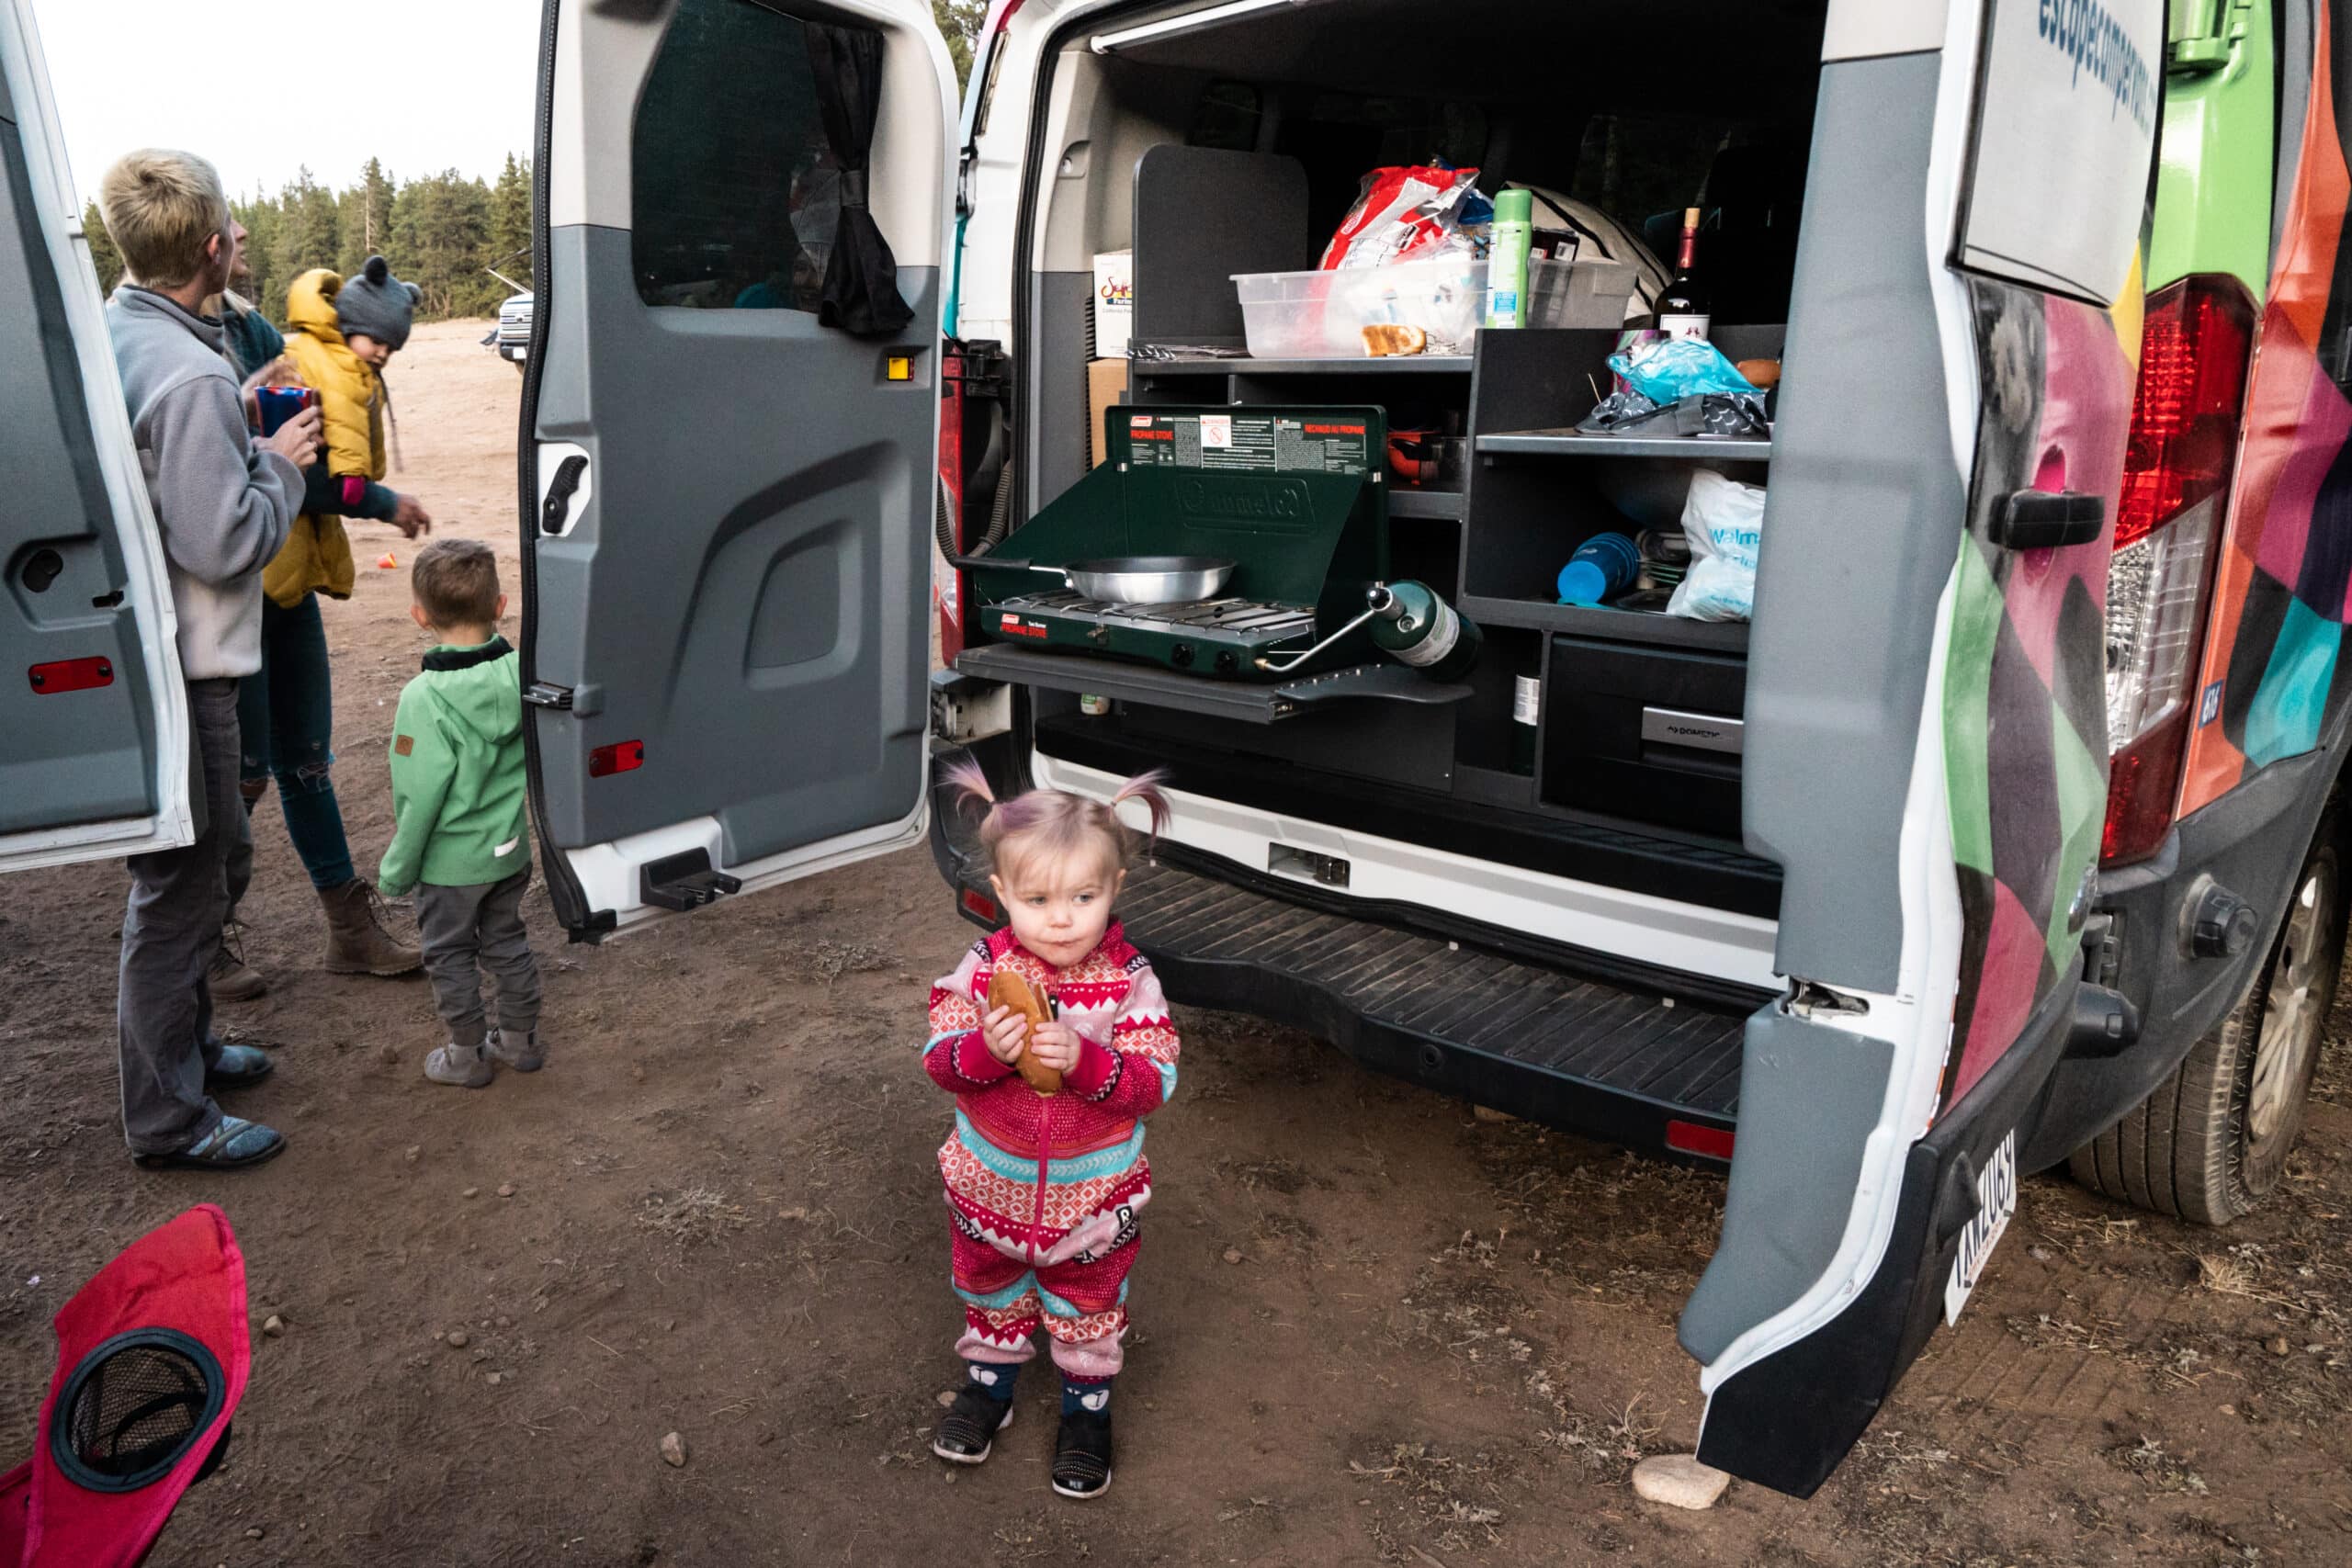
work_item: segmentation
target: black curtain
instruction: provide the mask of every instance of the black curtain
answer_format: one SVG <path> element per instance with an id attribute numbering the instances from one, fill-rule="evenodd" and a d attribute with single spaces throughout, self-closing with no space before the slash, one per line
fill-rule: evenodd
<path id="1" fill-rule="evenodd" d="M 819 310 L 820 323 L 863 336 L 893 334 L 911 321 L 913 313 L 898 291 L 895 258 L 868 209 L 868 164 L 881 84 L 883 38 L 876 29 L 807 23 L 808 46 L 820 112 L 841 179 L 840 215 L 823 280 Z"/>

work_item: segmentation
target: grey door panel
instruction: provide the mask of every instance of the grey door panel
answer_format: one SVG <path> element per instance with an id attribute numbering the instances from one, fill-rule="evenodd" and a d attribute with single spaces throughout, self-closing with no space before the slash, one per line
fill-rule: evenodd
<path id="1" fill-rule="evenodd" d="M 1860 990 L 1894 990 L 1903 935 L 1896 855 L 1913 765 L 1939 600 L 1963 524 L 1966 502 L 1953 453 L 1928 253 L 1911 194 L 1924 191 L 1941 55 L 1930 53 L 1830 63 L 1823 69 L 1788 335 L 1804 345 L 1804 371 L 1781 392 L 1750 644 L 1743 777 L 1747 843 L 1785 873 L 1776 963 L 1781 973 Z"/>
<path id="2" fill-rule="evenodd" d="M 631 235 L 620 229 L 578 224 L 549 231 L 548 298 L 559 303 L 538 324 L 543 362 L 535 430 L 538 441 L 577 444 L 590 456 L 589 497 L 562 535 L 536 543 L 535 676 L 595 696 L 572 712 L 533 710 L 542 776 L 541 828 L 553 848 L 578 849 L 708 815 L 718 819 L 730 866 L 907 816 L 922 798 L 928 629 L 908 586 L 926 581 L 936 381 L 931 329 L 938 309 L 937 268 L 900 265 L 898 286 L 917 314 L 907 342 L 853 339 L 800 310 L 660 309 L 642 304 L 631 275 Z M 594 749 L 633 741 L 644 745 L 642 767 L 592 777 Z M 909 380 L 886 378 L 891 355 L 912 358 Z"/>
<path id="3" fill-rule="evenodd" d="M 1743 1044 L 1737 1153 L 1718 1247 L 1681 1314 L 1678 1336 L 1688 1353 L 1710 1364 L 1744 1331 L 1779 1314 L 1807 1291 L 1832 1263 L 1848 1224 L 1866 1142 L 1880 1119 L 1894 1052 L 1888 1043 L 1789 1015 L 1774 1003 L 1748 1018 Z"/>
<path id="4" fill-rule="evenodd" d="M 40 225 L 24 144 L 13 120 L 0 119 L 0 833 L 141 817 L 158 811 L 153 703 L 112 511 L 95 452 L 86 394 L 51 251 Z"/>

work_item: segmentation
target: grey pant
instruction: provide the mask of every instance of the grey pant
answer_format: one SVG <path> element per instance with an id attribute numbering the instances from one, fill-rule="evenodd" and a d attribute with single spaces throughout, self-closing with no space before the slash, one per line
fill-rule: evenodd
<path id="1" fill-rule="evenodd" d="M 238 790 L 240 758 L 235 679 L 189 681 L 191 807 L 198 836 L 188 848 L 132 856 L 128 863 L 132 881 L 121 934 L 118 1011 L 119 1074 L 125 1136 L 134 1154 L 174 1153 L 209 1136 L 221 1116 L 204 1089 L 204 1074 L 220 1057 L 205 973 L 219 944 L 225 908 L 224 861 L 244 809 Z"/>
<path id="2" fill-rule="evenodd" d="M 437 1011 L 456 1044 L 468 1049 L 482 1043 L 489 1030 L 481 996 L 481 972 L 487 970 L 496 988 L 499 1029 L 518 1033 L 537 1030 L 541 1000 L 539 977 L 525 929 L 520 906 L 530 877 L 528 867 L 497 883 L 452 886 L 421 884 L 416 889 L 415 905 L 424 964 L 433 984 Z"/>

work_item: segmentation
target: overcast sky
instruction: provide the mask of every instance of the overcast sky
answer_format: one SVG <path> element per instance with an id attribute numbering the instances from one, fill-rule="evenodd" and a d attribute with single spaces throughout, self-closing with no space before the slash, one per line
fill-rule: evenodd
<path id="1" fill-rule="evenodd" d="M 495 176 L 507 152 L 530 155 L 540 7 L 537 0 L 242 0 L 209 6 L 180 0 L 31 0 L 77 190 L 93 197 L 103 170 L 121 152 L 144 145 L 181 146 L 214 161 L 232 196 L 276 190 L 306 164 L 322 184 L 348 186 L 371 154 L 400 177 L 453 167 L 464 174 Z"/>

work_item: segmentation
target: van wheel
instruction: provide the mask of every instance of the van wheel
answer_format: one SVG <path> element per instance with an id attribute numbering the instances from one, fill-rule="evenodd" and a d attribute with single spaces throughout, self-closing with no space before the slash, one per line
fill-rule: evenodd
<path id="1" fill-rule="evenodd" d="M 2250 1211 L 2278 1183 L 2304 1125 L 2308 1089 L 2315 1071 L 2344 955 L 2345 924 L 2338 841 L 2325 828 L 2297 877 L 2292 899 L 2271 953 L 2232 1014 L 2193 1046 L 2176 1073 L 2115 1126 L 2070 1156 L 2074 1179 L 2091 1190 L 2148 1210 L 2210 1225 L 2224 1225 Z"/>

